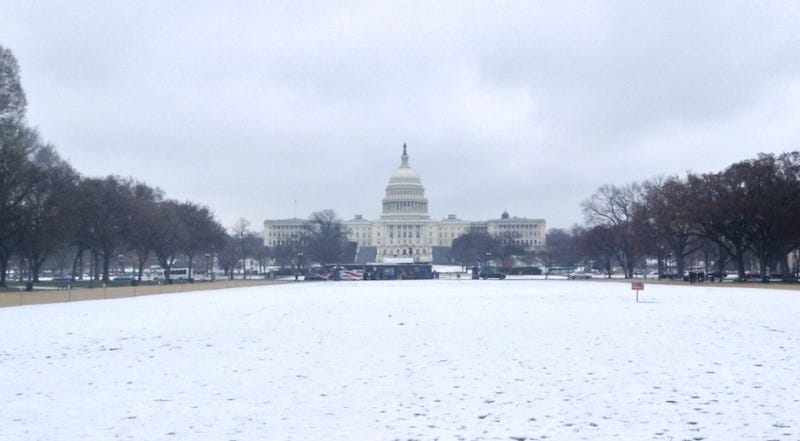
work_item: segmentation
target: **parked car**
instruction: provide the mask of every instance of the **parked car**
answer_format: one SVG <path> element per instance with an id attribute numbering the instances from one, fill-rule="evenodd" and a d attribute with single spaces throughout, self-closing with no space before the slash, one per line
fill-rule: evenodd
<path id="1" fill-rule="evenodd" d="M 761 278 L 761 274 L 757 271 L 746 271 L 745 273 L 745 277 L 748 279 L 759 279 Z"/>
<path id="2" fill-rule="evenodd" d="M 320 274 L 314 273 L 313 273 L 309 273 L 304 276 L 304 280 L 309 281 L 320 281 L 329 280 Z"/>
<path id="3" fill-rule="evenodd" d="M 570 274 L 569 278 L 573 280 L 580 279 L 591 279 L 592 275 L 588 273 L 582 272 L 576 272 L 571 274 Z"/>
<path id="4" fill-rule="evenodd" d="M 505 274 L 500 272 L 495 269 L 485 269 L 481 271 L 480 270 L 479 277 L 482 279 L 488 279 L 492 278 L 501 279 L 505 279 L 506 275 Z"/>
<path id="5" fill-rule="evenodd" d="M 126 285 L 136 286 L 139 284 L 138 279 L 136 275 L 121 275 L 114 277 L 111 281 L 113 285 L 120 286 L 128 286 Z"/>

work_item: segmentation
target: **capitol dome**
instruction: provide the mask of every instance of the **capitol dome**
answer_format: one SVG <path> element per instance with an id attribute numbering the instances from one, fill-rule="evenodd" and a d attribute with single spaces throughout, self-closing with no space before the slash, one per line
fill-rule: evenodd
<path id="1" fill-rule="evenodd" d="M 424 194 L 424 189 L 419 176 L 410 166 L 406 145 L 404 144 L 400 167 L 393 173 L 386 188 L 386 193 L 382 201 L 382 212 L 381 219 L 429 219 L 428 210 L 428 201 Z"/>

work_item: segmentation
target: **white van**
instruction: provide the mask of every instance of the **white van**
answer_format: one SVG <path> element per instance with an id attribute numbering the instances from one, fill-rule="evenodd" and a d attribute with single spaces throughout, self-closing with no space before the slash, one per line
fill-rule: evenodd
<path id="1" fill-rule="evenodd" d="M 189 280 L 189 268 L 172 268 L 169 273 L 170 277 L 170 280 L 174 282 L 179 281 L 183 282 Z M 166 280 L 165 275 L 165 270 L 160 269 L 152 273 L 151 279 L 155 281 Z"/>

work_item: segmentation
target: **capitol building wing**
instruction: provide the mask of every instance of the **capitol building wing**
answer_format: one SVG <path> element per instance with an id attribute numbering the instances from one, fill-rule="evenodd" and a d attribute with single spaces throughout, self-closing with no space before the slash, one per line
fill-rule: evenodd
<path id="1" fill-rule="evenodd" d="M 343 227 L 348 235 L 348 240 L 357 244 L 357 262 L 379 262 L 395 258 L 413 259 L 418 262 L 442 261 L 441 256 L 447 256 L 454 239 L 471 232 L 482 232 L 492 235 L 503 236 L 530 250 L 544 245 L 546 224 L 543 219 L 512 218 L 505 212 L 500 219 L 475 222 L 460 220 L 453 214 L 442 220 L 431 220 L 428 211 L 428 201 L 419 175 L 410 167 L 407 149 L 404 144 L 400 165 L 391 176 L 385 190 L 380 219 L 368 220 L 357 214 L 352 220 L 343 221 Z M 279 246 L 298 239 L 302 234 L 304 221 L 297 219 L 265 220 L 264 240 L 266 246 Z"/>

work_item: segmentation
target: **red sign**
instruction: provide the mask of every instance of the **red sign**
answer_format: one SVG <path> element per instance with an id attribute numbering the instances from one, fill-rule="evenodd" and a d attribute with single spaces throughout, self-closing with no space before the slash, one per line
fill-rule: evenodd
<path id="1" fill-rule="evenodd" d="M 644 284 L 641 282 L 632 282 L 631 285 L 631 289 L 639 291 L 644 289 Z"/>

